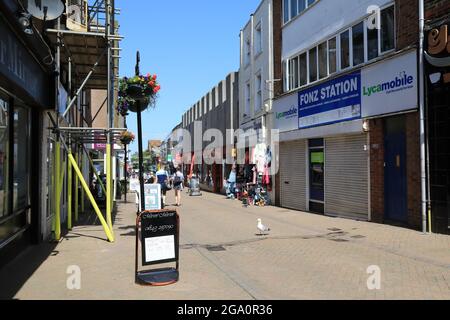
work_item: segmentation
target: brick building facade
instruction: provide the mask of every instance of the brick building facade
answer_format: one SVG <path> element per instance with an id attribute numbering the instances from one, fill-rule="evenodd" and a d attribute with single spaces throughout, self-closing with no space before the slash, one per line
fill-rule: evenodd
<path id="1" fill-rule="evenodd" d="M 388 223 L 401 224 L 414 229 L 420 230 L 422 221 L 421 210 L 420 151 L 419 120 L 419 111 L 414 111 L 406 114 L 394 116 L 399 120 L 403 122 L 404 127 L 405 143 L 406 150 L 405 154 L 406 158 L 406 203 L 407 213 L 402 221 L 391 220 L 387 215 L 385 203 L 386 199 L 385 187 L 386 179 L 386 157 L 385 150 L 386 140 L 385 140 L 387 121 L 390 121 L 391 117 L 374 119 L 370 119 L 370 138 L 371 150 L 370 154 L 371 188 L 371 218 L 373 222 L 380 223 Z M 397 23 L 396 28 L 396 51 L 398 52 L 412 48 L 418 48 L 419 32 L 418 0 L 396 0 L 396 19 Z"/>
<path id="2" fill-rule="evenodd" d="M 425 70 L 426 100 L 427 140 L 429 153 L 428 157 L 429 161 L 428 165 L 430 192 L 431 231 L 437 233 L 450 233 L 450 154 L 449 150 L 450 138 L 450 44 L 448 31 L 450 27 L 450 0 L 426 0 L 425 5 Z"/>

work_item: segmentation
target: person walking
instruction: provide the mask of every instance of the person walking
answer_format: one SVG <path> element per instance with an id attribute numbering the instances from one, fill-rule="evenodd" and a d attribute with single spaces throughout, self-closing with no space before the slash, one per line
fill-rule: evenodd
<path id="1" fill-rule="evenodd" d="M 164 208 L 166 204 L 166 196 L 167 192 L 169 189 L 169 173 L 162 167 L 161 169 L 156 172 L 156 181 L 158 185 L 159 183 L 161 187 L 162 199 L 162 204 Z"/>
<path id="2" fill-rule="evenodd" d="M 233 199 L 235 198 L 235 190 L 237 178 L 236 166 L 234 164 L 233 166 L 228 179 L 227 181 L 228 185 L 227 192 L 227 197 Z"/>
<path id="3" fill-rule="evenodd" d="M 179 167 L 178 168 L 177 166 L 176 171 L 173 177 L 173 188 L 175 192 L 176 204 L 176 206 L 181 206 L 181 196 L 183 188 L 184 175 L 182 173 Z"/>

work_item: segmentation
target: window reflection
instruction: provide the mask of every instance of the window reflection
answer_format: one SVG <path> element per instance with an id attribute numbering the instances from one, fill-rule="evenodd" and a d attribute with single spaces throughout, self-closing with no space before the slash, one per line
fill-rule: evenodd
<path id="1" fill-rule="evenodd" d="M 30 139 L 29 134 L 29 112 L 27 108 L 19 105 L 14 107 L 14 170 L 13 181 L 14 185 L 13 194 L 13 205 L 14 212 L 24 209 L 30 205 L 29 197 L 29 165 L 30 155 L 29 153 L 30 149 L 29 144 Z"/>
<path id="2" fill-rule="evenodd" d="M 7 196 L 8 184 L 7 180 L 8 164 L 8 159 L 7 155 L 8 151 L 8 136 L 9 138 L 8 129 L 8 102 L 0 97 L 0 219 L 6 216 L 8 211 L 7 204 Z"/>

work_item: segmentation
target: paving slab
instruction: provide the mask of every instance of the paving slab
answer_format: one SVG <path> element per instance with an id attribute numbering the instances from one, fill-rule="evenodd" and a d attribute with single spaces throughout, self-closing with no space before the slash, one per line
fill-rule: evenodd
<path id="1" fill-rule="evenodd" d="M 239 201 L 227 199 L 220 195 L 204 193 L 202 197 L 189 197 L 183 193 L 183 205 L 178 209 L 181 223 L 180 256 L 180 282 L 166 287 L 142 287 L 134 283 L 135 204 L 119 202 L 114 228 L 116 243 L 107 243 L 102 229 L 93 218 L 88 224 L 76 226 L 59 244 L 46 243 L 29 249 L 0 271 L 0 299 L 100 300 L 264 300 L 359 299 L 450 299 L 450 237 L 445 235 L 425 235 L 417 231 L 386 225 L 323 216 L 274 207 L 244 207 Z M 81 269 L 81 290 L 67 289 L 68 269 L 72 265 Z M 367 271 L 370 266 L 378 266 L 381 273 L 381 290 L 369 290 L 367 284 L 370 275 Z M 258 235 L 256 227 L 258 217 L 272 229 L 268 235 Z M 172 204 L 175 198 L 170 194 L 167 201 Z"/>

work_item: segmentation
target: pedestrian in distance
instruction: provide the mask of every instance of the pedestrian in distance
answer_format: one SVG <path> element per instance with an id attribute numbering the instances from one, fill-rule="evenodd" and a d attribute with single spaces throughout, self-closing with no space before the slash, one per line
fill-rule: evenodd
<path id="1" fill-rule="evenodd" d="M 227 198 L 234 199 L 235 197 L 235 190 L 237 178 L 236 166 L 234 164 L 233 166 L 228 179 L 227 182 Z"/>
<path id="2" fill-rule="evenodd" d="M 169 178 L 169 173 L 163 168 L 162 168 L 156 172 L 156 180 L 159 185 L 160 183 L 161 188 L 162 198 L 162 203 L 164 207 L 166 204 L 166 195 L 168 190 L 170 190 L 169 185 L 170 185 Z"/>
<path id="3" fill-rule="evenodd" d="M 183 186 L 184 176 L 179 167 L 178 168 L 177 166 L 176 171 L 173 177 L 173 188 L 175 192 L 176 204 L 176 206 L 181 206 L 181 196 L 183 188 Z"/>

